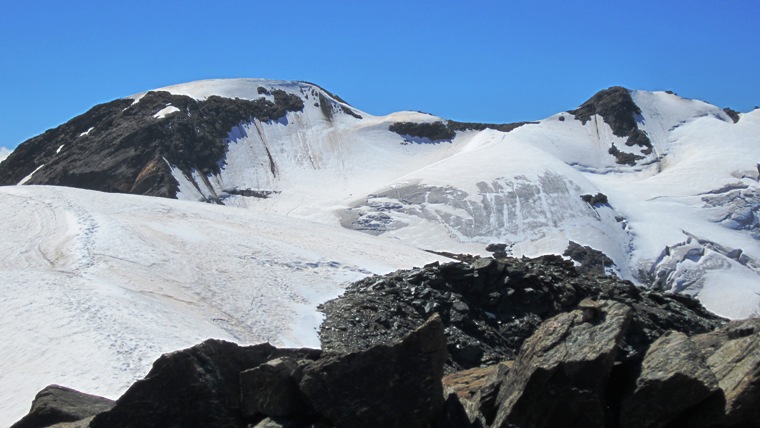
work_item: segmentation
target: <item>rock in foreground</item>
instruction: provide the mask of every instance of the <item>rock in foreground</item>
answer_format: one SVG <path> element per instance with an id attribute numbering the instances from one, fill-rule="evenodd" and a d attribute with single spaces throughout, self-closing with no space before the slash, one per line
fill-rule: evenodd
<path id="1" fill-rule="evenodd" d="M 393 278 L 394 286 L 356 288 L 350 297 L 357 300 L 362 290 L 369 290 L 365 309 L 390 302 L 376 298 L 375 290 L 406 289 L 419 295 L 442 295 L 425 303 L 453 302 L 438 307 L 446 316 L 435 314 L 400 339 L 349 352 L 275 348 L 269 345 L 241 346 L 213 339 L 192 348 L 161 356 L 146 378 L 135 383 L 116 403 L 104 402 L 104 408 L 93 410 L 87 399 L 65 408 L 66 418 L 39 419 L 45 391 L 38 396 L 31 412 L 16 427 L 268 427 L 310 428 L 351 427 L 573 427 L 758 427 L 760 405 L 760 320 L 735 321 L 727 324 L 705 312 L 693 300 L 635 289 L 608 279 L 558 275 L 570 270 L 556 260 L 508 261 L 485 260 L 399 272 L 381 280 Z M 505 352 L 498 364 L 443 376 L 447 350 L 452 350 L 451 331 L 459 326 L 480 326 L 479 314 L 484 314 L 483 290 L 496 289 L 495 281 L 510 299 L 486 317 L 504 321 L 506 312 L 536 321 L 535 330 L 525 325 L 527 337 L 513 353 Z M 346 344 L 369 343 L 377 338 L 379 330 L 352 328 L 341 331 Z M 407 326 L 412 320 L 405 318 L 406 291 L 398 290 L 396 315 L 384 314 L 389 325 Z M 368 313 L 349 306 L 343 307 L 360 320 Z M 567 290 L 553 300 L 549 290 Z M 426 290 L 427 283 L 448 291 Z M 359 284 L 378 285 L 379 277 Z M 564 307 L 582 296 L 586 296 L 565 311 Z M 86 395 L 65 389 L 76 398 Z M 455 291 L 473 289 L 471 294 Z"/>

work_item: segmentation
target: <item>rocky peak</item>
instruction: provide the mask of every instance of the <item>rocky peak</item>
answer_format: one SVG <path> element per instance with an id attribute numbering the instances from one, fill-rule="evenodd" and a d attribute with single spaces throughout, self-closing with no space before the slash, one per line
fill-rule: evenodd
<path id="1" fill-rule="evenodd" d="M 641 152 L 645 155 L 650 154 L 652 150 L 652 142 L 646 134 L 638 128 L 637 123 L 641 115 L 641 110 L 634 102 L 629 90 L 618 86 L 614 86 L 597 93 L 575 110 L 567 111 L 584 124 L 590 120 L 595 115 L 602 117 L 604 121 L 612 130 L 615 136 L 627 138 L 625 144 L 629 146 L 638 146 L 642 148 Z M 609 153 L 617 158 L 617 163 L 633 165 L 638 160 L 644 157 L 620 151 L 613 143 Z"/>
<path id="2" fill-rule="evenodd" d="M 244 98 L 234 97 L 214 87 L 208 88 L 201 82 L 176 86 L 98 105 L 83 114 L 20 145 L 6 160 L 0 173 L 0 185 L 31 184 L 58 185 L 110 192 L 128 193 L 175 198 L 178 190 L 178 183 L 172 175 L 173 167 L 189 178 L 196 172 L 201 176 L 217 173 L 224 164 L 229 134 L 236 126 L 254 121 L 269 122 L 281 121 L 288 112 L 303 112 L 309 102 L 320 108 L 329 121 L 337 111 L 360 118 L 358 114 L 318 87 L 308 84 L 266 85 L 267 81 L 255 80 L 240 83 L 263 85 L 255 88 L 231 86 L 243 92 Z"/>

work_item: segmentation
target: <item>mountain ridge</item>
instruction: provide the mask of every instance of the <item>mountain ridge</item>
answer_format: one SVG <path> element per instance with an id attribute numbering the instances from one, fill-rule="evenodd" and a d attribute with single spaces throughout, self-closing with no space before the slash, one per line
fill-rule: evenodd
<path id="1" fill-rule="evenodd" d="M 712 310 L 729 317 L 745 317 L 760 308 L 759 287 L 750 284 L 760 273 L 760 250 L 754 240 L 760 217 L 756 133 L 760 120 L 758 111 L 734 115 L 702 101 L 685 99 L 668 92 L 647 92 L 615 87 L 600 91 L 578 107 L 536 122 L 506 125 L 465 124 L 418 112 L 401 112 L 376 117 L 353 107 L 312 83 L 254 79 L 196 81 L 138 94 L 103 105 L 19 146 L 0 167 L 0 184 L 52 184 L 209 202 L 267 211 L 401 240 L 424 249 L 482 254 L 489 244 L 503 245 L 514 255 L 564 254 L 572 241 L 602 253 L 611 260 L 609 272 L 636 283 L 705 297 L 711 294 L 716 303 L 705 302 Z M 741 298 L 725 304 L 725 287 L 717 285 L 725 275 L 741 279 Z M 604 203 L 587 203 L 590 195 L 602 195 Z M 671 218 L 676 211 L 683 221 Z"/>

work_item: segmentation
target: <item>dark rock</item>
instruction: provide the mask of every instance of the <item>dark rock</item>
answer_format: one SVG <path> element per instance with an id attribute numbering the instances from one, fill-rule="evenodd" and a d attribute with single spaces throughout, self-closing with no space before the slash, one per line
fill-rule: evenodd
<path id="1" fill-rule="evenodd" d="M 345 355 L 325 356 L 319 360 L 303 367 L 299 383 L 301 390 L 314 409 L 336 427 L 426 427 L 435 421 L 443 407 L 444 401 L 441 380 L 446 353 L 446 345 L 442 321 L 435 315 L 401 342 L 394 345 L 379 345 L 368 350 Z"/>
<path id="2" fill-rule="evenodd" d="M 605 427 L 609 418 L 605 393 L 606 383 L 616 357 L 619 345 L 632 318 L 632 308 L 610 300 L 605 306 L 601 317 L 590 322 L 585 321 L 581 310 L 561 314 L 544 322 L 532 337 L 527 340 L 514 364 L 505 377 L 498 396 L 499 409 L 493 427 L 597 427 Z"/>
<path id="3" fill-rule="evenodd" d="M 506 361 L 495 365 L 470 369 L 450 374 L 443 378 L 444 391 L 451 400 L 452 396 L 459 401 L 459 405 L 451 408 L 461 408 L 467 417 L 467 424 L 474 426 L 489 426 L 495 417 L 498 406 L 496 401 L 501 384 L 509 369 L 513 365 L 513 361 Z M 451 407 L 451 403 L 446 404 Z"/>
<path id="4" fill-rule="evenodd" d="M 730 108 L 727 107 L 722 110 L 732 119 L 733 123 L 737 123 L 739 121 L 740 117 L 738 112 Z"/>
<path id="5" fill-rule="evenodd" d="M 459 122 L 450 120 L 445 122 L 439 121 L 430 123 L 426 122 L 395 122 L 389 126 L 389 130 L 402 136 L 420 139 L 426 142 L 439 142 L 452 140 L 456 135 L 456 131 L 463 131 L 472 130 L 481 131 L 487 129 L 491 129 L 505 132 L 509 132 L 519 127 L 528 124 L 537 122 L 525 122 L 502 124 L 491 124 L 481 123 Z"/>
<path id="6" fill-rule="evenodd" d="M 240 373 L 241 394 L 241 410 L 244 418 L 249 419 L 262 415 L 273 417 L 291 417 L 305 415 L 310 412 L 309 406 L 303 401 L 293 374 L 299 368 L 296 360 L 286 357 L 272 360 L 251 369 L 245 370 Z"/>
<path id="7" fill-rule="evenodd" d="M 433 307 L 444 323 L 450 357 L 445 365 L 449 373 L 515 358 L 522 344 L 543 321 L 562 312 L 574 309 L 583 299 L 616 300 L 634 308 L 634 324 L 627 330 L 618 359 L 638 364 L 651 343 L 668 330 L 676 330 L 689 335 L 708 332 L 722 325 L 726 321 L 705 310 L 698 301 L 686 296 L 649 291 L 613 277 L 578 273 L 572 262 L 557 256 L 545 256 L 534 259 L 505 258 L 496 260 L 468 258 L 478 269 L 467 263 L 447 263 L 367 278 L 348 287 L 342 297 L 326 303 L 320 308 L 327 314 L 320 331 L 323 349 L 332 352 L 353 352 L 368 349 L 375 345 L 392 343 L 406 336 L 425 320 Z"/>
<path id="8" fill-rule="evenodd" d="M 602 193 L 598 193 L 594 195 L 587 194 L 581 195 L 581 199 L 589 204 L 593 206 L 604 204 L 608 204 L 608 199 L 606 195 Z"/>
<path id="9" fill-rule="evenodd" d="M 161 92 L 149 92 L 133 106 L 133 99 L 121 99 L 100 105 L 56 128 L 50 130 L 19 145 L 4 162 L 0 175 L 0 185 L 15 185 L 38 166 L 44 165 L 27 184 L 58 185 L 110 192 L 129 193 L 175 198 L 178 185 L 171 173 L 170 164 L 178 168 L 189 178 L 195 170 L 205 173 L 217 173 L 223 163 L 227 147 L 226 138 L 234 126 L 257 119 L 264 121 L 278 120 L 290 111 L 303 111 L 303 103 L 300 97 L 278 90 L 271 90 L 273 101 L 263 98 L 252 101 L 211 96 L 201 102 L 190 97 Z M 157 120 L 153 115 L 169 104 L 180 110 Z"/>
<path id="10" fill-rule="evenodd" d="M 600 251 L 587 246 L 582 246 L 576 242 L 570 241 L 567 248 L 562 255 L 569 257 L 580 264 L 576 267 L 581 274 L 605 275 L 607 270 L 614 267 L 615 263 L 607 255 Z"/>
<path id="11" fill-rule="evenodd" d="M 79 421 L 111 409 L 114 405 L 114 401 L 101 397 L 87 394 L 68 388 L 57 385 L 50 385 L 41 390 L 35 397 L 29 413 L 10 428 L 31 428 L 46 427 L 58 423 Z"/>
<path id="12" fill-rule="evenodd" d="M 266 344 L 245 347 L 219 340 L 208 340 L 191 348 L 161 356 L 144 379 L 137 381 L 116 401 L 116 405 L 110 411 L 99 414 L 91 423 L 91 428 L 145 427 L 237 427 L 242 425 L 243 421 L 240 409 L 240 372 L 246 369 L 253 368 L 279 357 L 315 359 L 320 355 L 320 351 L 303 349 L 278 349 Z"/>
<path id="13" fill-rule="evenodd" d="M 703 401 L 719 389 L 715 376 L 706 363 L 703 356 L 697 347 L 685 334 L 677 332 L 669 332 L 653 343 L 642 362 L 641 373 L 636 382 L 635 392 L 622 403 L 620 426 L 624 428 L 663 427 L 687 410 Z"/>
<path id="14" fill-rule="evenodd" d="M 615 135 L 619 137 L 628 137 L 626 145 L 637 145 L 651 150 L 652 145 L 649 139 L 637 126 L 637 119 L 641 114 L 640 108 L 634 103 L 629 90 L 622 87 L 611 87 L 597 93 L 577 109 L 567 112 L 572 114 L 584 124 L 595 115 L 599 115 L 610 127 Z M 623 163 L 618 157 L 618 163 Z"/>

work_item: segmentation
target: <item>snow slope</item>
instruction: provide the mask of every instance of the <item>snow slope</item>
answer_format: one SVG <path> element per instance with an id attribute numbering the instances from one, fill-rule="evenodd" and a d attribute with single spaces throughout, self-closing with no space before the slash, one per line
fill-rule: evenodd
<path id="1" fill-rule="evenodd" d="M 664 92 L 629 91 L 641 114 L 636 116 L 637 127 L 648 136 L 652 147 L 626 146 L 626 138 L 617 136 L 602 116 L 595 115 L 584 124 L 566 111 L 506 133 L 491 130 L 458 132 L 451 141 L 429 141 L 397 135 L 387 129 L 394 122 L 432 122 L 444 119 L 420 113 L 403 112 L 377 117 L 354 109 L 359 117 L 339 112 L 347 105 L 312 84 L 254 79 L 198 81 L 161 89 L 202 100 L 212 95 L 253 99 L 263 96 L 257 88 L 282 90 L 305 98 L 303 112 L 289 112 L 283 121 L 242 123 L 228 134 L 228 151 L 219 174 L 186 176 L 174 168 L 182 199 L 197 200 L 220 199 L 226 204 L 282 214 L 395 238 L 418 247 L 483 254 L 488 243 L 507 243 L 515 256 L 564 252 L 570 240 L 603 252 L 615 262 L 615 273 L 640 285 L 650 285 L 699 296 L 706 306 L 722 315 L 740 319 L 760 311 L 760 281 L 742 281 L 743 286 L 721 286 L 726 275 L 754 279 L 760 270 L 760 249 L 757 244 L 760 205 L 757 162 L 760 157 L 758 111 L 743 114 L 736 125 L 719 107 Z M 641 157 L 634 165 L 620 165 L 610 153 L 612 148 Z M 581 199 L 582 195 L 606 194 L 610 203 L 591 206 Z M 325 115 L 324 100 L 329 100 L 331 113 Z M 243 190 L 260 197 L 243 196 Z"/>
<path id="2" fill-rule="evenodd" d="M 206 204 L 42 186 L 0 187 L 0 223 L 4 234 L 0 244 L 0 314 L 0 338 L 0 426 L 6 426 L 25 414 L 35 393 L 51 382 L 110 397 L 118 397 L 134 380 L 143 377 L 159 354 L 186 347 L 212 337 L 247 343 L 269 342 L 283 346 L 319 346 L 316 330 L 321 320 L 316 305 L 339 294 L 345 284 L 373 273 L 381 273 L 435 261 L 438 257 L 396 241 L 359 234 L 353 231 L 257 211 Z"/>

